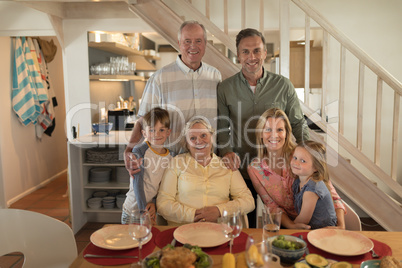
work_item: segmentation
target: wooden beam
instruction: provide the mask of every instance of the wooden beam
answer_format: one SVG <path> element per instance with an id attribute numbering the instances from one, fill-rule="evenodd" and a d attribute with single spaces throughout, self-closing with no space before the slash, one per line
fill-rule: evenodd
<path id="1" fill-rule="evenodd" d="M 327 89 L 328 63 L 329 53 L 328 49 L 329 43 L 328 44 L 329 34 L 324 29 L 323 34 L 323 57 L 322 78 L 322 84 L 321 105 L 321 119 L 323 122 L 327 122 L 326 118 L 327 116 L 325 108 L 327 103 Z"/>
<path id="2" fill-rule="evenodd" d="M 304 89 L 304 101 L 306 105 L 309 105 L 310 85 L 310 18 L 306 13 L 305 20 L 305 62 Z"/>
<path id="3" fill-rule="evenodd" d="M 223 5 L 224 17 L 224 32 L 227 36 L 228 34 L 228 0 L 224 0 L 223 2 L 224 6 Z"/>
<path id="4" fill-rule="evenodd" d="M 259 17 L 259 30 L 264 36 L 264 28 L 265 30 L 264 23 L 264 0 L 260 0 L 260 8 L 259 12 L 260 10 Z"/>
<path id="5" fill-rule="evenodd" d="M 241 29 L 247 28 L 246 27 L 246 7 L 245 0 L 241 0 Z"/>
<path id="6" fill-rule="evenodd" d="M 290 0 L 281 0 L 280 3 L 280 23 L 279 21 L 280 29 L 280 55 L 279 59 L 280 63 L 279 65 L 280 70 L 280 74 L 288 78 L 289 78 L 290 58 L 290 44 L 289 31 L 290 33 L 289 26 L 289 12 Z"/>
<path id="7" fill-rule="evenodd" d="M 375 130 L 375 144 L 374 163 L 378 166 L 380 166 L 381 140 L 381 122 L 382 106 L 382 102 L 383 82 L 381 78 L 377 76 L 377 86 L 376 105 L 376 109 Z"/>
<path id="8" fill-rule="evenodd" d="M 346 51 L 345 47 L 341 45 L 340 58 L 340 69 L 339 100 L 339 126 L 338 124 L 339 133 L 343 135 L 344 133 L 344 120 L 345 116 L 344 112 L 345 100 L 345 86 L 346 66 L 345 68 L 346 62 Z"/>
<path id="9" fill-rule="evenodd" d="M 400 105 L 400 101 L 401 99 L 399 94 L 395 91 L 394 94 L 394 105 L 393 124 L 392 145 L 391 169 L 391 176 L 395 181 L 397 177 L 398 159 L 398 137 L 399 123 Z"/>
<path id="10" fill-rule="evenodd" d="M 356 147 L 360 150 L 362 150 L 362 145 L 363 119 L 363 115 L 364 95 L 364 72 L 365 68 L 364 64 L 360 61 L 359 64 L 358 93 L 357 114 L 357 134 Z"/>
<path id="11" fill-rule="evenodd" d="M 53 28 L 56 33 L 56 36 L 63 50 L 64 50 L 65 46 L 64 45 L 64 40 L 63 23 L 61 18 L 52 15 L 48 15 L 50 21 L 51 21 Z"/>

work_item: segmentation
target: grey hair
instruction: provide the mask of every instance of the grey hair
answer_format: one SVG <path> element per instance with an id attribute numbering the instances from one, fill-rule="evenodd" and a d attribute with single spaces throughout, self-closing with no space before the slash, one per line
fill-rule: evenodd
<path id="1" fill-rule="evenodd" d="M 202 28 L 204 37 L 205 44 L 207 41 L 207 35 L 206 30 L 203 24 L 202 24 L 197 21 L 193 20 L 189 20 L 182 23 L 178 32 L 178 40 L 180 43 L 182 31 L 185 26 L 190 25 L 198 25 Z"/>
<path id="2" fill-rule="evenodd" d="M 183 129 L 182 134 L 182 147 L 187 149 L 187 141 L 186 139 L 187 135 L 192 128 L 195 124 L 199 123 L 206 127 L 206 128 L 211 135 L 212 136 L 216 135 L 215 134 L 215 129 L 212 127 L 207 118 L 199 116 L 197 116 L 188 121 Z M 212 152 L 214 147 L 215 146 L 212 146 Z"/>

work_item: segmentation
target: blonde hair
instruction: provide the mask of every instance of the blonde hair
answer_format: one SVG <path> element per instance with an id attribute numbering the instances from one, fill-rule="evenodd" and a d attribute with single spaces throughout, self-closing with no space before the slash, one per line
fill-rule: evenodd
<path id="1" fill-rule="evenodd" d="M 317 182 L 320 181 L 324 181 L 324 182 L 329 190 L 330 192 L 329 181 L 329 174 L 327 165 L 326 160 L 326 148 L 323 144 L 313 141 L 309 140 L 301 143 L 297 145 L 297 147 L 304 148 L 312 157 L 313 163 L 313 167 L 317 170 L 309 177 L 312 179 Z"/>
<path id="2" fill-rule="evenodd" d="M 187 135 L 194 125 L 198 123 L 202 124 L 208 131 L 213 137 L 215 135 L 215 131 L 212 127 L 207 119 L 202 117 L 196 117 L 187 122 L 182 132 L 182 147 L 187 149 L 186 150 L 188 151 L 187 144 L 187 138 L 186 140 Z M 213 151 L 214 147 L 212 144 L 212 148 L 211 151 Z"/>
<path id="3" fill-rule="evenodd" d="M 256 128 L 256 134 L 257 156 L 260 161 L 265 158 L 263 157 L 268 157 L 268 151 L 266 147 L 263 142 L 262 137 L 263 130 L 268 119 L 269 118 L 282 119 L 285 125 L 286 135 L 285 141 L 282 150 L 282 157 L 284 157 L 285 163 L 288 164 L 292 153 L 296 145 L 293 140 L 292 135 L 292 128 L 288 118 L 285 112 L 278 108 L 272 108 L 265 111 L 260 117 L 257 123 Z"/>

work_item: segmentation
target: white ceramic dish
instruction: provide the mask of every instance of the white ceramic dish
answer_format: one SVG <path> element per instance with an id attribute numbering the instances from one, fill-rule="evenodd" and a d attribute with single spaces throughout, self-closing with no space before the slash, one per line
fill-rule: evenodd
<path id="1" fill-rule="evenodd" d="M 363 235 L 355 232 L 343 230 L 331 229 L 317 229 L 309 232 L 307 237 L 309 242 L 316 247 L 327 252 L 337 255 L 344 256 L 355 256 L 363 254 L 369 252 L 374 246 L 373 242 L 370 239 Z"/>
<path id="2" fill-rule="evenodd" d="M 107 227 L 98 230 L 91 235 L 90 240 L 93 244 L 101 248 L 113 250 L 122 250 L 134 248 L 138 247 L 138 242 L 132 239 L 132 238 L 129 234 L 128 225 L 115 225 Z M 142 242 L 142 245 L 144 245 L 150 241 L 152 237 L 152 233 L 151 232 L 147 239 Z"/>
<path id="3" fill-rule="evenodd" d="M 229 241 L 229 239 L 225 237 L 222 231 L 222 225 L 215 223 L 203 222 L 205 223 L 195 223 L 183 225 L 179 227 L 174 231 L 173 235 L 176 240 L 183 244 L 187 244 L 194 245 L 201 247 L 213 247 L 221 245 Z"/>

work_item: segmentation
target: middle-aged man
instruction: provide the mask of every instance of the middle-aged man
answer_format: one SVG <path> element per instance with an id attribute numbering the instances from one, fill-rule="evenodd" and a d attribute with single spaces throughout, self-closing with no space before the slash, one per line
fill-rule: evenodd
<path id="1" fill-rule="evenodd" d="M 241 173 L 256 200 L 257 195 L 247 173 L 247 166 L 256 155 L 255 127 L 259 116 L 268 109 L 274 107 L 282 109 L 288 115 L 293 130 L 293 134 L 298 142 L 309 137 L 308 128 L 304 118 L 296 92 L 290 80 L 282 76 L 264 70 L 263 65 L 267 54 L 264 36 L 257 30 L 248 28 L 240 31 L 236 38 L 237 55 L 242 68 L 240 72 L 222 82 L 218 87 L 218 143 L 219 153 L 223 158 L 228 167 L 234 170 L 240 168 Z M 256 223 L 255 209 L 254 212 L 248 214 L 250 227 L 255 227 Z"/>
<path id="2" fill-rule="evenodd" d="M 217 69 L 203 62 L 202 59 L 205 53 L 207 38 L 205 29 L 203 25 L 195 21 L 186 21 L 181 26 L 178 33 L 178 42 L 180 50 L 180 54 L 174 62 L 160 69 L 149 79 L 144 90 L 141 103 L 138 114 L 141 118 L 136 123 L 132 132 L 129 143 L 125 150 L 124 155 L 127 170 L 132 175 L 139 172 L 140 159 L 136 159 L 131 152 L 134 146 L 141 141 L 142 118 L 148 111 L 157 106 L 169 110 L 171 125 L 171 134 L 166 145 L 172 152 L 179 153 L 181 150 L 181 131 L 184 127 L 185 123 L 195 116 L 202 116 L 209 120 L 209 123 L 216 129 L 217 106 L 216 95 L 217 84 L 221 81 L 221 74 Z"/>

